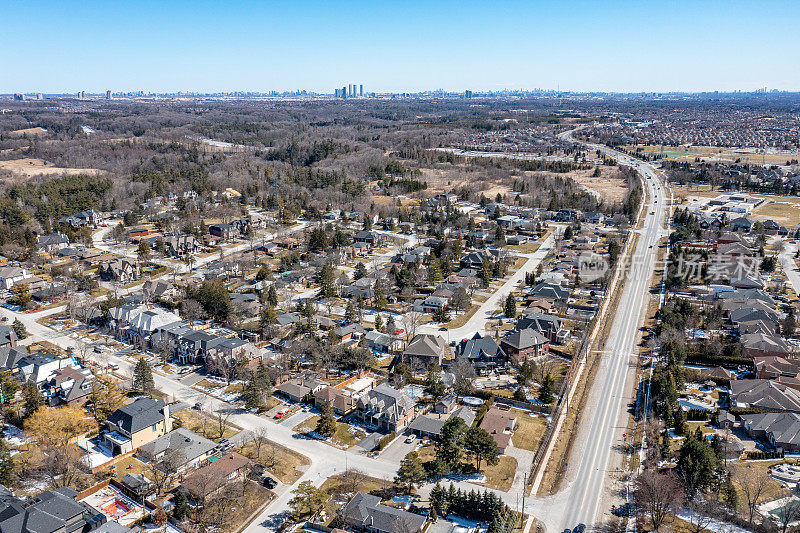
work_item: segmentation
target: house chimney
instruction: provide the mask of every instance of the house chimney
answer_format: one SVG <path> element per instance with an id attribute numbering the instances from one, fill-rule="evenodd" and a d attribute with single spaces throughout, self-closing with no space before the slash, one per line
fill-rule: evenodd
<path id="1" fill-rule="evenodd" d="M 169 433 L 172 429 L 172 424 L 170 414 L 169 405 L 164 401 L 164 406 L 162 410 L 164 416 L 165 428 L 165 433 Z"/>

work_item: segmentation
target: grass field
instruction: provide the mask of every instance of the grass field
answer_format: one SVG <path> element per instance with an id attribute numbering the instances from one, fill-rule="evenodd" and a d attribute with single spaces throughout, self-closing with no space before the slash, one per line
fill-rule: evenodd
<path id="1" fill-rule="evenodd" d="M 249 442 L 238 451 L 242 454 L 262 464 L 268 469 L 270 473 L 286 484 L 293 484 L 303 473 L 298 467 L 306 466 L 310 464 L 309 459 L 303 455 L 293 450 L 271 441 L 263 443 L 259 451 L 253 442 Z"/>
<path id="2" fill-rule="evenodd" d="M 336 421 L 336 431 L 330 440 L 335 444 L 349 448 L 358 442 L 357 437 L 348 430 L 352 427 L 345 423 Z M 313 415 L 293 428 L 293 431 L 300 433 L 314 431 L 320 416 L 316 415 Z"/>
<path id="3" fill-rule="evenodd" d="M 238 429 L 231 424 L 225 425 L 221 436 L 219 430 L 219 421 L 212 417 L 204 417 L 195 411 L 189 409 L 185 409 L 172 415 L 181 422 L 182 426 L 196 433 L 216 442 L 224 438 L 229 438 L 238 433 Z"/>
<path id="4" fill-rule="evenodd" d="M 546 419 L 540 416 L 534 416 L 525 412 L 514 410 L 517 415 L 517 427 L 512 438 L 513 443 L 515 447 L 535 452 L 537 448 L 546 428 Z"/>
<path id="5" fill-rule="evenodd" d="M 713 160 L 721 160 L 733 163 L 738 160 L 743 163 L 784 165 L 790 160 L 800 158 L 800 154 L 791 152 L 780 152 L 763 154 L 752 149 L 747 149 L 701 146 L 662 146 L 658 145 L 654 146 L 638 146 L 628 145 L 625 149 L 633 151 L 640 147 L 643 153 L 663 154 L 666 159 L 681 161 L 692 161 L 696 158 Z"/>

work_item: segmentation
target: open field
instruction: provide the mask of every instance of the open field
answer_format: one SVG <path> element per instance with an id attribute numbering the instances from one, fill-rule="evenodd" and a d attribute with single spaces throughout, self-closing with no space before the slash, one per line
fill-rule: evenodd
<path id="1" fill-rule="evenodd" d="M 770 150 L 766 153 L 758 152 L 754 149 L 744 149 L 702 146 L 662 146 L 645 146 L 627 145 L 626 150 L 635 151 L 639 148 L 645 153 L 663 154 L 665 159 L 679 161 L 693 161 L 697 158 L 710 161 L 719 161 L 733 163 L 737 161 L 744 163 L 785 165 L 789 161 L 793 159 L 800 159 L 800 153 L 792 152 L 783 152 Z"/>
<path id="2" fill-rule="evenodd" d="M 51 176 L 76 175 L 84 174 L 97 175 L 104 172 L 98 169 L 63 168 L 38 159 L 26 158 L 13 160 L 0 161 L 0 171 L 9 171 L 14 177 L 25 178 L 29 178 L 40 175 Z"/>
<path id="3" fill-rule="evenodd" d="M 598 167 L 601 171 L 601 177 L 593 177 L 594 169 L 580 170 L 575 170 L 564 175 L 565 176 L 571 178 L 584 187 L 598 194 L 604 199 L 606 203 L 620 203 L 624 201 L 628 191 L 625 181 L 617 176 L 617 167 L 600 166 Z"/>
<path id="4" fill-rule="evenodd" d="M 46 129 L 39 127 L 32 127 L 30 128 L 20 129 L 9 132 L 11 135 L 20 136 L 28 135 L 29 136 L 36 136 L 45 135 L 48 133 Z"/>

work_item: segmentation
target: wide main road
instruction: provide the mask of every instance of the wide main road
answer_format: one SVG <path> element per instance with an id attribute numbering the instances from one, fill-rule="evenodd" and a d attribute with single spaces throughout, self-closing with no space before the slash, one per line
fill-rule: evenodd
<path id="1" fill-rule="evenodd" d="M 576 476 L 564 492 L 555 498 L 564 507 L 558 512 L 559 520 L 547 520 L 549 532 L 573 527 L 579 523 L 594 524 L 600 515 L 600 503 L 608 486 L 609 472 L 619 466 L 618 457 L 612 458 L 613 449 L 619 440 L 626 421 L 623 417 L 632 393 L 632 382 L 626 386 L 631 369 L 630 365 L 647 301 L 653 273 L 656 265 L 658 242 L 664 231 L 664 224 L 668 214 L 665 187 L 655 169 L 650 165 L 604 146 L 585 144 L 588 149 L 600 151 L 637 170 L 643 178 L 647 192 L 643 228 L 637 231 L 638 237 L 629 265 L 623 265 L 624 284 L 600 366 L 595 378 L 590 400 L 581 417 L 579 433 L 572 459 L 579 461 Z M 569 131 L 561 135 L 562 140 L 573 141 Z"/>

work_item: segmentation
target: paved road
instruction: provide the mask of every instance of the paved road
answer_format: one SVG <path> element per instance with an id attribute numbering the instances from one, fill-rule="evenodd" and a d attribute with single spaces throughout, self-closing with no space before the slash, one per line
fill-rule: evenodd
<path id="1" fill-rule="evenodd" d="M 548 531 L 558 531 L 582 523 L 593 526 L 601 513 L 599 506 L 608 485 L 609 471 L 618 465 L 611 463 L 612 449 L 621 436 L 620 426 L 625 420 L 621 419 L 631 394 L 626 383 L 643 311 L 646 307 L 650 284 L 656 263 L 656 251 L 658 240 L 662 235 L 667 212 L 665 188 L 651 165 L 634 159 L 603 146 L 587 145 L 591 150 L 599 150 L 638 170 L 644 176 L 648 194 L 644 227 L 639 233 L 639 239 L 632 256 L 632 261 L 606 346 L 604 358 L 594 382 L 593 397 L 598 400 L 593 411 L 583 413 L 581 424 L 589 424 L 576 476 L 566 490 L 566 505 L 558 514 L 560 520 L 548 520 Z"/>
<path id="2" fill-rule="evenodd" d="M 428 333 L 447 336 L 449 341 L 459 341 L 464 338 L 471 338 L 476 332 L 486 335 L 485 324 L 501 306 L 507 295 L 516 289 L 524 280 L 526 274 L 534 272 L 546 255 L 551 251 L 554 244 L 555 231 L 546 238 L 535 252 L 528 254 L 519 254 L 519 257 L 527 258 L 526 263 L 514 273 L 483 302 L 470 319 L 461 327 L 449 329 L 448 332 L 439 332 L 440 325 L 430 326 L 424 325 L 417 328 L 417 333 Z"/>

